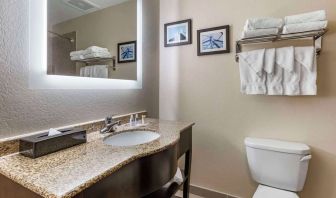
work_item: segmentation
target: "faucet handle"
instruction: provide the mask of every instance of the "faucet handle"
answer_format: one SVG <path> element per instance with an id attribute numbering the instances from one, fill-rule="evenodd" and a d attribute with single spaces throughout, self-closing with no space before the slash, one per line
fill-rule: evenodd
<path id="1" fill-rule="evenodd" d="M 105 124 L 108 125 L 106 124 L 111 124 L 113 120 L 113 116 L 111 114 L 109 117 L 108 115 L 105 119 Z"/>

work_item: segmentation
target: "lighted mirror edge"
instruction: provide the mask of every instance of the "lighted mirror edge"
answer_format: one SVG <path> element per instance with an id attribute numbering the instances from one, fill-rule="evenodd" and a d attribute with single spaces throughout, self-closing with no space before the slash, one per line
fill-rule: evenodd
<path id="1" fill-rule="evenodd" d="M 138 59 L 137 64 L 137 80 L 101 79 L 96 78 L 74 77 L 69 76 L 47 75 L 47 0 L 29 0 L 29 88 L 32 89 L 142 89 L 142 67 L 143 69 L 142 60 L 142 0 L 137 0 L 137 55 Z"/>

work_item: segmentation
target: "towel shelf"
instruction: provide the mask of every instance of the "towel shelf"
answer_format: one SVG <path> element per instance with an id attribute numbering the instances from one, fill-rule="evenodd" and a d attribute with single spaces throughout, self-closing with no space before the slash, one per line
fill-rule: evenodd
<path id="1" fill-rule="evenodd" d="M 286 34 L 270 35 L 262 36 L 247 38 L 236 41 L 236 62 L 238 62 L 239 58 L 238 54 L 243 51 L 242 50 L 242 45 L 265 43 L 281 41 L 289 40 L 304 39 L 310 38 L 313 40 L 313 44 L 315 47 L 315 41 L 325 35 L 325 33 L 329 30 L 325 29 L 322 29 L 322 30 L 293 33 Z M 316 49 L 317 56 L 318 55 L 319 55 L 321 51 L 320 47 L 319 49 Z"/>
<path id="2" fill-rule="evenodd" d="M 88 65 L 93 64 L 102 63 L 111 62 L 112 60 L 112 65 L 108 65 L 108 67 L 112 67 L 113 71 L 117 70 L 116 69 L 116 57 L 114 56 L 111 58 L 92 58 L 80 60 L 75 60 L 75 62 L 83 63 L 88 66 Z"/>

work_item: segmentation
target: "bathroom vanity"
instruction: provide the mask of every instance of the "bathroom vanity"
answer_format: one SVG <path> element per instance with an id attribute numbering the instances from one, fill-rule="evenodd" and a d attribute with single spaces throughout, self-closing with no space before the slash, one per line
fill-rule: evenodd
<path id="1" fill-rule="evenodd" d="M 157 192 L 174 177 L 177 170 L 178 159 L 184 154 L 186 159 L 183 173 L 184 197 L 188 197 L 192 146 L 192 129 L 193 123 L 165 121 L 152 119 L 146 119 L 148 126 L 138 127 L 131 127 L 127 125 L 120 126 L 115 134 L 100 134 L 98 131 L 87 134 L 88 142 L 83 144 L 35 159 L 31 159 L 23 156 L 17 153 L 6 156 L 0 158 L 0 197 L 23 197 L 27 198 L 44 197 L 59 198 L 78 197 L 82 198 L 91 197 L 119 197 L 128 198 L 149 197 Z M 115 146 L 106 144 L 105 140 L 110 136 L 126 132 L 131 132 L 135 130 L 140 130 L 152 131 L 160 135 L 156 140 L 143 144 L 132 146 Z M 179 186 L 173 190 L 177 190 Z"/>

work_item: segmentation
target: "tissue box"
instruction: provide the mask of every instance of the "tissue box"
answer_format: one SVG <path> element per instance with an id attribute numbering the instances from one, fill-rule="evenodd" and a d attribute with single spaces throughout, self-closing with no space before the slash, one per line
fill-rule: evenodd
<path id="1" fill-rule="evenodd" d="M 54 136 L 48 136 L 48 132 L 37 135 L 27 137 L 20 139 L 19 148 L 20 153 L 25 156 L 31 158 L 37 158 L 54 152 L 87 142 L 86 130 L 79 128 L 73 128 L 69 129 L 58 130 L 63 134 L 59 134 Z"/>

